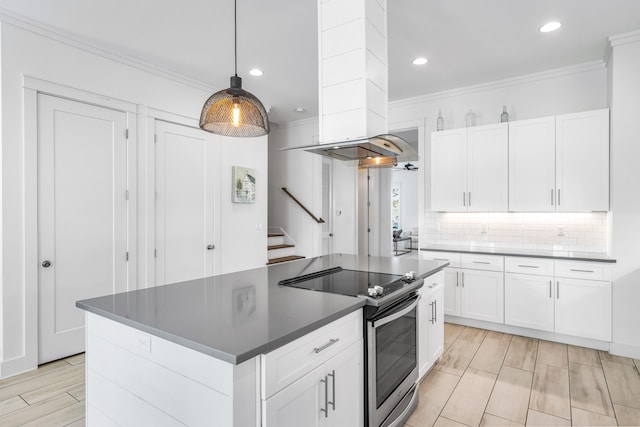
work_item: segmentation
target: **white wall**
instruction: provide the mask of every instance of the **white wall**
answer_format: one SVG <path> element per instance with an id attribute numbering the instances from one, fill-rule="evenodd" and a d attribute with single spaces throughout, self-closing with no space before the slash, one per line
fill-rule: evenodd
<path id="1" fill-rule="evenodd" d="M 137 142 L 140 146 L 139 171 L 150 166 L 142 153 L 153 136 L 145 133 L 145 112 L 147 107 L 197 119 L 202 105 L 213 89 L 176 76 L 119 58 L 69 39 L 65 39 L 9 17 L 0 16 L 2 23 L 0 37 L 1 75 L 2 201 L 2 271 L 0 365 L 0 378 L 35 367 L 37 359 L 37 331 L 33 331 L 33 315 L 28 312 L 35 306 L 37 312 L 37 287 L 25 272 L 36 267 L 26 255 L 32 250 L 25 235 L 34 235 L 34 231 L 25 229 L 30 214 L 24 206 L 32 195 L 25 196 L 25 182 L 34 178 L 25 174 L 25 160 L 29 147 L 25 147 L 23 76 L 29 76 L 99 95 L 98 99 L 106 104 L 113 100 L 124 100 L 139 107 Z M 230 179 L 230 164 L 255 167 L 260 178 L 258 204 L 242 207 L 231 204 L 231 184 L 220 196 L 220 221 L 223 225 L 223 238 L 215 247 L 224 254 L 224 269 L 239 269 L 243 259 L 247 267 L 253 267 L 266 261 L 267 179 L 266 137 L 255 141 L 223 146 L 222 152 L 228 158 L 220 161 L 222 179 Z M 138 173 L 138 196 L 144 199 L 145 174 Z M 143 222 L 130 224 L 140 231 L 150 229 Z M 232 229 L 240 229 L 241 243 Z M 136 174 L 131 177 L 131 185 L 136 186 Z M 143 209 L 145 202 L 141 199 L 137 206 Z M 262 231 L 256 230 L 256 224 L 262 224 Z M 129 288 L 135 288 L 137 283 L 130 283 Z"/>
<path id="2" fill-rule="evenodd" d="M 393 170 L 392 184 L 400 184 L 400 227 L 407 233 L 413 226 L 417 227 L 419 223 L 419 202 L 418 204 L 419 188 L 418 183 L 419 175 L 418 171 Z M 400 163 L 397 167 L 403 167 L 405 163 Z"/>
<path id="3" fill-rule="evenodd" d="M 611 107 L 611 196 L 612 256 L 618 260 L 614 271 L 613 296 L 613 343 L 610 349 L 613 353 L 640 358 L 640 316 L 638 312 L 638 303 L 640 299 L 640 201 L 640 169 L 637 164 L 640 157 L 640 59 L 640 32 L 624 36 L 612 38 L 612 53 L 608 63 Z"/>

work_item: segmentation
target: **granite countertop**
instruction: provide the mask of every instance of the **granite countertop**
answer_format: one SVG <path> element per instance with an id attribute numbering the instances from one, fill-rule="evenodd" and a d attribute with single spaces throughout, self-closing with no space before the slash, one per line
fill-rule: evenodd
<path id="1" fill-rule="evenodd" d="M 398 274 L 414 271 L 423 278 L 443 269 L 443 263 L 426 260 L 346 255 L 334 254 L 217 276 L 78 301 L 75 306 L 90 312 L 233 364 L 239 364 L 257 355 L 269 352 L 364 306 L 366 299 L 281 286 L 277 284 L 280 280 L 339 266 L 347 269 Z"/>
<path id="2" fill-rule="evenodd" d="M 426 251 L 455 252 L 494 255 L 526 257 L 545 258 L 562 260 L 583 261 L 614 263 L 617 261 L 603 253 L 582 252 L 572 251 L 544 250 L 513 249 L 509 248 L 499 248 L 468 245 L 470 246 L 440 245 L 432 245 L 419 249 Z"/>

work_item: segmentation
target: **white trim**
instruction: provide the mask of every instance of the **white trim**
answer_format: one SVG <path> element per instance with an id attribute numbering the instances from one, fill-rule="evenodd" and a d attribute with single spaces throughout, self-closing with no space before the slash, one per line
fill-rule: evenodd
<path id="1" fill-rule="evenodd" d="M 445 315 L 445 322 L 479 328 L 494 331 L 533 338 L 579 346 L 606 351 L 609 351 L 610 343 L 603 341 L 584 338 L 525 328 L 502 324 L 471 319 L 454 316 Z"/>
<path id="2" fill-rule="evenodd" d="M 612 342 L 610 345 L 610 354 L 632 358 L 636 359 L 640 359 L 640 346 L 634 345 L 624 344 Z"/>
<path id="3" fill-rule="evenodd" d="M 403 99 L 389 102 L 389 108 L 396 108 L 421 103 L 430 102 L 452 97 L 493 90 L 555 78 L 581 73 L 605 69 L 605 63 L 602 61 L 593 61 L 586 63 L 554 69 L 536 73 L 469 86 Z"/>
<path id="4" fill-rule="evenodd" d="M 181 115 L 149 107 L 147 107 L 144 115 L 147 117 L 172 123 L 178 124 L 195 128 L 199 128 L 199 119 L 187 116 Z"/>
<path id="5" fill-rule="evenodd" d="M 310 125 L 312 126 L 315 125 L 319 128 L 319 119 L 318 115 L 313 117 L 305 118 L 287 122 L 281 123 L 278 125 L 280 129 L 285 129 Z"/>
<path id="6" fill-rule="evenodd" d="M 6 9 L 0 7 L 0 21 L 64 44 L 113 61 L 183 84 L 193 88 L 213 93 L 221 89 L 208 83 L 176 73 L 138 59 L 118 53 L 90 43 L 78 37 Z"/>
<path id="7" fill-rule="evenodd" d="M 609 42 L 611 47 L 617 46 L 619 45 L 631 43 L 640 42 L 640 30 L 636 30 L 638 31 L 634 31 L 617 35 L 613 35 L 609 37 Z"/>

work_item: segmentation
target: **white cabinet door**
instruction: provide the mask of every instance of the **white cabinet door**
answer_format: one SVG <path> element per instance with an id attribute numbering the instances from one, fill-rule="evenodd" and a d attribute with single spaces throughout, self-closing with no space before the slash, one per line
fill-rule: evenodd
<path id="1" fill-rule="evenodd" d="M 325 415 L 319 411 L 325 405 L 325 381 L 325 366 L 321 365 L 265 401 L 263 401 L 263 426 L 268 427 L 294 427 L 305 426 L 316 427 L 321 425 Z"/>
<path id="2" fill-rule="evenodd" d="M 467 205 L 468 211 L 482 212 L 493 211 L 507 211 L 508 207 L 508 126 L 506 122 L 501 124 L 488 125 L 468 128 L 468 174 L 467 178 L 468 182 Z"/>
<path id="3" fill-rule="evenodd" d="M 504 294 L 504 276 L 503 272 L 473 270 L 465 269 L 461 269 L 461 316 L 468 318 L 500 323 L 504 323 L 504 312 L 503 308 Z"/>
<path id="4" fill-rule="evenodd" d="M 555 116 L 543 118 L 519 121 L 509 123 L 509 136 L 508 140 L 509 162 L 509 211 L 538 212 L 555 211 Z"/>
<path id="5" fill-rule="evenodd" d="M 607 211 L 609 207 L 609 109 L 556 116 L 556 191 L 557 211 L 573 212 L 588 211 Z"/>
<path id="6" fill-rule="evenodd" d="M 431 211 L 466 211 L 467 171 L 467 141 L 466 128 L 431 133 L 431 172 L 432 176 Z"/>
<path id="7" fill-rule="evenodd" d="M 439 283 L 430 290 L 429 295 L 429 303 L 432 314 L 432 319 L 429 324 L 428 337 L 428 356 L 429 364 L 432 365 L 442 354 L 444 350 L 444 312 L 443 308 L 444 292 L 444 284 Z"/>
<path id="8" fill-rule="evenodd" d="M 611 341 L 611 282 L 561 278 L 556 279 L 555 332 L 606 341 Z"/>
<path id="9" fill-rule="evenodd" d="M 420 301 L 418 315 L 418 326 L 419 362 L 418 366 L 419 370 L 419 376 L 422 377 L 431 367 L 440 356 L 444 349 L 444 314 L 443 310 L 444 288 L 444 272 L 440 272 L 425 279 L 425 285 L 419 290 L 422 297 Z"/>
<path id="10" fill-rule="evenodd" d="M 444 290 L 443 313 L 449 315 L 460 316 L 460 269 L 456 268 L 446 268 L 444 271 Z"/>
<path id="11" fill-rule="evenodd" d="M 554 282 L 553 277 L 511 273 L 505 273 L 505 324 L 554 332 Z"/>
<path id="12" fill-rule="evenodd" d="M 360 340 L 325 363 L 325 374 L 328 380 L 328 412 L 327 416 L 322 412 L 320 417 L 324 417 L 328 426 L 351 426 L 358 427 L 364 424 L 364 394 L 363 341 Z M 298 426 L 307 425 L 299 422 Z M 324 401 L 320 403 L 324 405 Z"/>

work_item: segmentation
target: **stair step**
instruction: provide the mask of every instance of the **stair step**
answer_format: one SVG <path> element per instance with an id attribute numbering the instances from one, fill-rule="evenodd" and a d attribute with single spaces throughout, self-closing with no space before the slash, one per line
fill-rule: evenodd
<path id="1" fill-rule="evenodd" d="M 289 244 L 275 244 L 277 245 L 272 245 L 268 246 L 268 250 L 273 250 L 277 249 L 290 248 L 295 247 L 295 245 Z"/>
<path id="2" fill-rule="evenodd" d="M 268 265 L 290 261 L 301 259 L 302 259 L 306 258 L 303 256 L 291 255 L 293 256 L 288 256 L 284 257 L 269 259 L 269 260 L 267 264 Z"/>
<path id="3" fill-rule="evenodd" d="M 285 235 L 282 233 L 268 233 L 267 237 L 282 237 Z"/>

